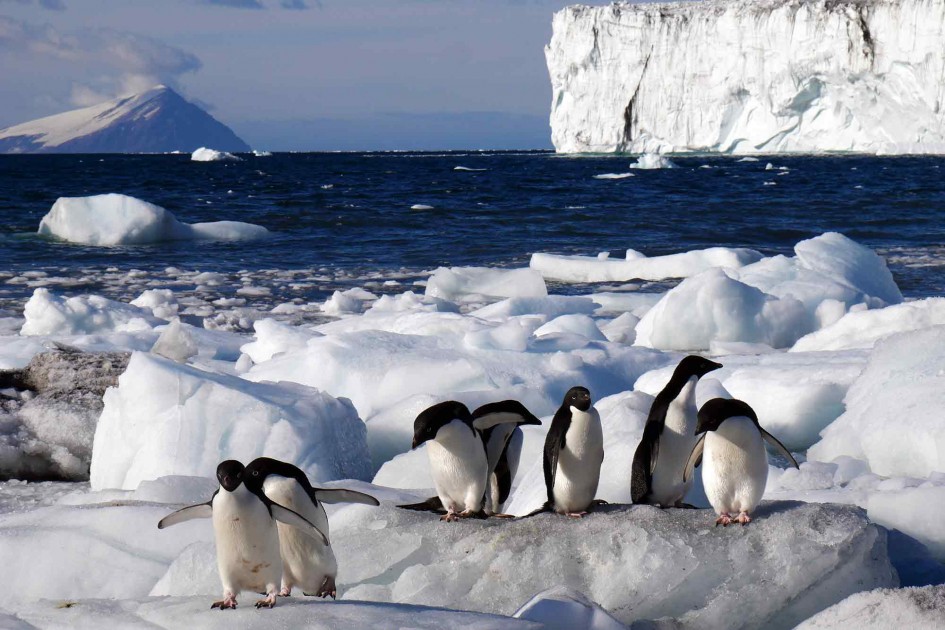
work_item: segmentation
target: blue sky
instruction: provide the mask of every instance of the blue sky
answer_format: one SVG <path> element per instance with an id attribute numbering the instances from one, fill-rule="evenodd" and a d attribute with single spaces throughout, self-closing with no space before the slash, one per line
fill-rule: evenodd
<path id="1" fill-rule="evenodd" d="M 572 3 L 553 0 L 0 0 L 0 127 L 87 105 L 162 81 L 207 108 L 254 147 L 287 150 L 499 148 L 550 148 L 548 114 L 552 97 L 542 49 L 550 38 L 552 12 Z"/>

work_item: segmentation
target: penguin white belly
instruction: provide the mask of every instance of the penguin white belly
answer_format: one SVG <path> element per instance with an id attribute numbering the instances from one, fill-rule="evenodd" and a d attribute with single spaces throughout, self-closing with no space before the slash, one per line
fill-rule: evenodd
<path id="1" fill-rule="evenodd" d="M 760 432 L 748 417 L 733 417 L 725 420 L 716 431 L 711 431 L 706 434 L 703 456 L 703 482 L 708 500 L 718 514 L 734 514 L 753 511 L 763 496 L 768 472 L 767 455 Z"/>
<path id="2" fill-rule="evenodd" d="M 331 547 L 291 525 L 277 522 L 280 549 L 283 564 L 282 581 L 283 589 L 301 588 L 304 594 L 318 594 L 326 578 L 335 578 L 337 574 L 337 563 Z M 316 506 L 302 487 L 293 479 L 275 476 L 269 476 L 264 483 L 264 491 L 271 500 L 299 513 L 326 535 L 329 536 L 329 526 L 326 512 L 321 504 Z"/>
<path id="3" fill-rule="evenodd" d="M 517 426 L 511 423 L 503 423 L 495 426 L 490 435 L 486 447 L 488 466 L 488 481 L 485 494 L 486 500 L 484 508 L 487 514 L 495 514 L 501 510 L 500 491 L 498 480 L 495 471 L 500 458 Z"/>
<path id="4" fill-rule="evenodd" d="M 553 491 L 555 510 L 560 513 L 572 513 L 584 511 L 588 508 L 595 497 L 599 481 L 601 464 L 603 459 L 603 442 L 601 422 L 597 410 L 592 408 L 586 412 L 571 407 L 572 419 L 565 437 L 565 446 L 560 450 Z"/>
<path id="5" fill-rule="evenodd" d="M 484 447 L 481 438 L 466 424 L 459 420 L 455 420 L 439 429 L 435 439 L 428 442 L 428 452 L 430 460 L 431 471 L 438 496 L 447 510 L 455 512 L 471 511 L 478 512 L 482 507 L 488 473 L 488 464 Z"/>
<path id="6" fill-rule="evenodd" d="M 668 405 L 663 432 L 660 436 L 656 465 L 653 471 L 650 494 L 652 502 L 665 507 L 673 507 L 682 501 L 692 485 L 692 477 L 684 483 L 683 473 L 690 454 L 698 439 L 695 433 L 697 422 L 697 411 L 695 400 L 696 377 L 691 377 L 678 396 Z"/>
<path id="7" fill-rule="evenodd" d="M 275 594 L 283 571 L 279 547 L 279 538 L 275 522 L 263 502 L 242 484 L 233 492 L 219 491 L 213 500 L 212 517 L 216 544 L 218 568 L 224 590 L 236 595 L 244 589 Z"/>

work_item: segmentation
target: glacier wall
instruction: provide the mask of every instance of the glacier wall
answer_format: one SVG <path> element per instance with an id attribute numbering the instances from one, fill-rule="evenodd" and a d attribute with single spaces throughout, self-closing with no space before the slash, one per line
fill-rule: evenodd
<path id="1" fill-rule="evenodd" d="M 647 152 L 702 151 L 737 153 L 819 152 L 916 153 L 945 153 L 945 0 L 710 0 L 659 4 L 616 3 L 605 7 L 570 6 L 554 14 L 552 40 L 545 50 L 553 91 L 551 117 L 552 141 L 558 152 Z"/>

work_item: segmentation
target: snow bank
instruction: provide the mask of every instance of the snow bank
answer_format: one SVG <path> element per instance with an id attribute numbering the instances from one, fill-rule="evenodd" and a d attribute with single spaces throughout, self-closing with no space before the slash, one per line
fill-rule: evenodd
<path id="1" fill-rule="evenodd" d="M 790 350 L 793 352 L 839 350 L 851 348 L 871 348 L 879 340 L 900 332 L 912 331 L 945 324 L 945 298 L 930 298 L 922 300 L 894 305 L 882 309 L 850 311 L 834 324 L 802 337 Z"/>
<path id="2" fill-rule="evenodd" d="M 667 293 L 641 320 L 636 330 L 636 344 L 668 350 L 706 350 L 716 343 L 738 342 L 763 343 L 774 348 L 790 347 L 804 335 L 836 322 L 851 308 L 877 308 L 901 302 L 902 296 L 883 260 L 872 251 L 837 233 L 826 234 L 797 243 L 794 258 L 779 256 L 766 258 L 738 269 L 712 269 L 687 279 Z"/>
<path id="3" fill-rule="evenodd" d="M 753 624 L 786 629 L 858 590 L 899 585 L 886 553 L 885 531 L 869 522 L 862 510 L 845 506 L 768 503 L 762 505 L 752 525 L 746 528 L 713 528 L 714 514 L 707 510 L 661 510 L 648 506 L 606 506 L 580 521 L 549 514 L 516 521 L 493 519 L 442 525 L 434 515 L 384 507 L 369 510 L 356 506 L 335 514 L 333 544 L 340 567 L 348 567 L 343 599 L 438 605 L 511 615 L 536 593 L 560 585 L 584 593 L 622 623 L 669 617 L 681 628 L 724 627 L 750 609 Z"/>
<path id="4" fill-rule="evenodd" d="M 115 194 L 104 194 L 87 197 L 60 197 L 40 222 L 38 233 L 78 244 L 98 246 L 137 245 L 174 240 L 244 240 L 262 238 L 268 235 L 268 230 L 261 226 L 235 221 L 225 221 L 191 224 L 182 223 L 170 212 L 161 207 L 130 196 Z"/>
<path id="5" fill-rule="evenodd" d="M 811 459 L 828 462 L 845 455 L 866 461 L 874 473 L 886 476 L 903 476 L 926 477 L 934 471 L 945 471 L 945 377 L 945 327 L 934 328 L 895 335 L 877 343 L 863 372 L 850 389 L 844 399 L 846 412 L 822 432 L 822 440 L 810 448 L 807 456 Z"/>
<path id="6" fill-rule="evenodd" d="M 750 249 L 715 247 L 662 256 L 646 257 L 633 250 L 628 250 L 624 260 L 608 258 L 557 255 L 544 253 L 533 253 L 530 262 L 530 267 L 540 272 L 544 278 L 565 282 L 622 282 L 636 279 L 651 280 L 691 277 L 711 268 L 718 267 L 738 268 L 756 262 L 762 258 L 762 254 Z"/>
<path id="7" fill-rule="evenodd" d="M 447 268 L 441 267 L 436 270 L 427 281 L 425 295 L 455 301 L 484 301 L 489 298 L 526 297 L 546 297 L 548 293 L 543 279 L 539 273 L 530 269 L 501 269 L 478 267 L 461 267 Z"/>
<path id="8" fill-rule="evenodd" d="M 66 298 L 55 295 L 45 288 L 37 288 L 25 306 L 24 312 L 25 322 L 20 330 L 21 335 L 73 335 L 109 332 L 133 332 L 151 329 L 160 322 L 147 310 L 131 305 L 94 295 L 78 296 Z"/>
<path id="9" fill-rule="evenodd" d="M 134 353 L 116 388 L 109 389 L 104 395 L 104 408 L 95 433 L 91 466 L 92 488 L 136 488 L 139 482 L 167 475 L 210 475 L 221 460 L 232 458 L 247 462 L 262 454 L 295 463 L 316 482 L 342 478 L 365 478 L 370 475 L 365 428 L 350 402 L 295 384 L 252 383 L 236 377 L 210 373 L 145 353 Z"/>
<path id="10" fill-rule="evenodd" d="M 221 161 L 241 161 L 241 158 L 233 154 L 204 147 L 200 147 L 192 153 L 191 158 L 192 161 L 204 162 Z"/>
<path id="11" fill-rule="evenodd" d="M 586 630 L 625 630 L 626 626 L 617 621 L 596 604 L 577 591 L 563 587 L 556 587 L 538 594 L 515 613 L 514 618 L 540 622 L 546 630 L 569 630 L 579 628 Z"/>
<path id="12" fill-rule="evenodd" d="M 909 628 L 917 630 L 932 630 L 945 627 L 945 585 L 917 588 L 881 589 L 855 594 L 819 613 L 797 626 L 797 630 L 845 630 L 849 628 L 860 630 L 888 630 L 892 628 Z"/>

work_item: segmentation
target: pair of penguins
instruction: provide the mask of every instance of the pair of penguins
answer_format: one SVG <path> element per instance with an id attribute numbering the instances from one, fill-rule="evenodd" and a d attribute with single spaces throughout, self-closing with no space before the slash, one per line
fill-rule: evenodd
<path id="1" fill-rule="evenodd" d="M 631 502 L 669 507 L 691 507 L 682 502 L 693 484 L 693 470 L 703 462 L 703 482 L 708 500 L 719 516 L 715 524 L 748 523 L 764 492 L 768 472 L 765 440 L 797 468 L 797 464 L 790 452 L 760 425 L 756 414 L 743 400 L 714 398 L 697 410 L 694 393 L 699 378 L 723 365 L 693 354 L 680 361 L 669 382 L 654 400 L 631 469 Z M 465 517 L 508 516 L 498 513 L 509 494 L 523 444 L 520 425 L 541 423 L 517 401 L 505 401 L 481 407 L 471 414 L 461 402 L 449 401 L 432 406 L 417 417 L 412 448 L 429 441 L 428 452 L 437 496 L 421 503 L 399 506 L 408 509 L 446 512 L 440 519 L 450 521 Z M 586 387 L 572 387 L 553 418 L 544 446 L 543 469 L 548 501 L 529 516 L 547 511 L 579 518 L 600 501 L 595 499 L 604 454 L 601 421 Z"/>
<path id="2" fill-rule="evenodd" d="M 335 598 L 337 565 L 329 540 L 329 525 L 323 503 L 358 503 L 376 506 L 380 503 L 369 495 L 352 490 L 314 488 L 302 470 L 291 464 L 262 456 L 246 466 L 235 460 L 225 460 L 218 465 L 216 473 L 220 486 L 209 501 L 183 508 L 163 518 L 157 525 L 161 529 L 195 518 L 212 518 L 216 545 L 218 569 L 224 591 L 222 600 L 213 603 L 211 608 L 228 609 L 237 607 L 236 597 L 243 589 L 264 593 L 266 597 L 256 602 L 256 608 L 275 606 L 277 596 L 289 596 L 294 587 L 300 587 L 304 594 Z"/>

